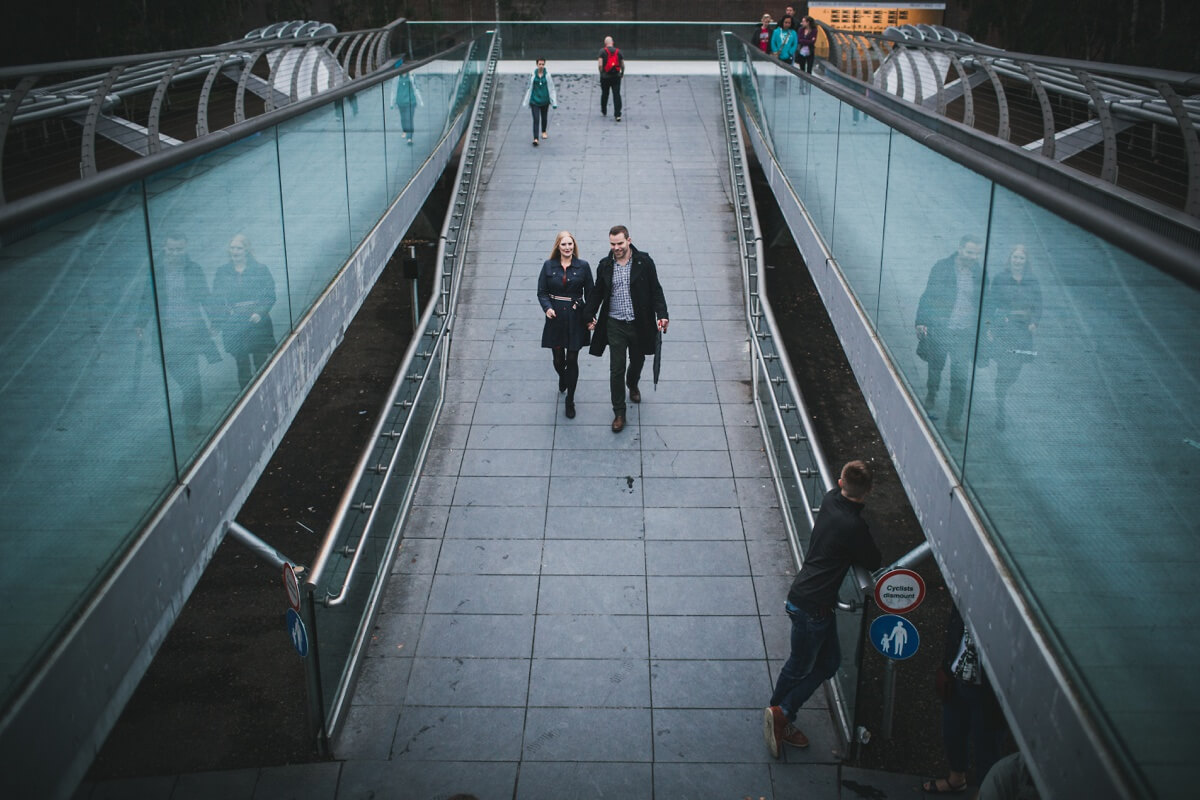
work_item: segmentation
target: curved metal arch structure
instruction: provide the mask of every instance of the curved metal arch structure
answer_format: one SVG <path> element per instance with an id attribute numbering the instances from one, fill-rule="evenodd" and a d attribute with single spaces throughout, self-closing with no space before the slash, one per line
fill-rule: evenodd
<path id="1" fill-rule="evenodd" d="M 40 142 L 47 135 L 39 123 L 56 118 L 81 126 L 78 178 L 91 176 L 106 169 L 105 161 L 121 161 L 120 157 L 101 157 L 97 136 L 141 157 L 214 132 L 210 103 L 221 97 L 231 105 L 234 125 L 257 115 L 247 110 L 246 91 L 262 99 L 261 113 L 267 113 L 391 66 L 402 53 L 393 51 L 394 33 L 408 22 L 402 17 L 379 29 L 341 33 L 329 23 L 301 20 L 279 22 L 248 32 L 241 40 L 208 48 L 86 61 L 0 69 L 0 145 L 13 133 Z M 194 123 L 180 122 L 180 104 L 172 108 L 172 93 L 194 107 Z M 13 191 L 6 191 L 4 153 L 0 147 L 0 206 L 13 198 Z M 40 174 L 41 190 L 75 178 L 63 175 L 51 180 Z M 61 161 L 61 144 L 53 144 L 55 162 Z M 35 170 L 34 159 L 23 159 L 25 168 Z M 168 109 L 173 110 L 170 125 L 163 118 Z"/>
<path id="2" fill-rule="evenodd" d="M 967 34 L 936 25 L 892 26 L 879 35 L 835 29 L 819 22 L 830 50 L 824 69 L 838 72 L 973 128 L 987 125 L 986 133 L 1053 161 L 1068 162 L 1107 183 L 1119 185 L 1123 175 L 1137 171 L 1157 177 L 1167 188 L 1152 198 L 1200 218 L 1200 75 L 1013 53 L 978 43 Z M 979 94 L 976 89 L 986 83 L 992 91 Z M 1124 136 L 1128 144 L 1119 147 L 1118 137 Z M 863 55 L 877 53 L 877 62 Z"/>

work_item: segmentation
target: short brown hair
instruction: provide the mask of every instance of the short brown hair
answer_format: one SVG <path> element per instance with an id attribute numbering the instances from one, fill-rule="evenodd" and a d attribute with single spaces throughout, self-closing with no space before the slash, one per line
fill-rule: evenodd
<path id="1" fill-rule="evenodd" d="M 628 229 L 623 225 L 615 225 L 610 229 L 609 236 L 613 236 L 617 235 L 622 234 L 628 239 L 630 238 Z"/>
<path id="2" fill-rule="evenodd" d="M 865 462 L 861 460 L 855 460 L 847 463 L 842 467 L 841 476 L 842 488 L 846 495 L 853 498 L 863 498 L 870 492 L 873 482 L 872 472 Z"/>

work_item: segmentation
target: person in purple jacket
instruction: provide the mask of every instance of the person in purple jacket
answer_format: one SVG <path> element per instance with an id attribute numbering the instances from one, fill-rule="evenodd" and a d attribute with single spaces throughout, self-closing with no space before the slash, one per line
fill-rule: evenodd
<path id="1" fill-rule="evenodd" d="M 795 62 L 797 66 L 807 73 L 811 73 L 815 57 L 816 40 L 818 31 L 812 16 L 804 16 L 798 30 L 798 46 L 796 51 Z"/>

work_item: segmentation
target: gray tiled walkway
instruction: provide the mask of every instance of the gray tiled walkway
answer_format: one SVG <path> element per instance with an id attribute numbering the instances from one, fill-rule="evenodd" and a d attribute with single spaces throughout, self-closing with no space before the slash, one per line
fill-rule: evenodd
<path id="1" fill-rule="evenodd" d="M 444 411 L 345 733 L 335 747 L 347 781 L 413 780 L 431 792 L 471 791 L 485 798 L 518 797 L 792 797 L 837 763 L 828 713 L 814 704 L 801 717 L 815 744 L 773 764 L 761 739 L 761 711 L 786 644 L 787 624 L 780 610 L 792 568 L 749 392 L 750 367 L 716 77 L 630 77 L 623 123 L 599 115 L 596 80 L 579 76 L 559 77 L 559 109 L 551 112 L 550 140 L 533 148 L 529 112 L 519 106 L 525 78 L 507 75 L 502 81 L 467 258 Z M 566 420 L 548 352 L 538 347 L 543 320 L 535 295 L 537 273 L 559 230 L 570 229 L 593 267 L 607 251 L 607 229 L 628 223 L 634 243 L 656 258 L 671 314 L 661 382 L 655 391 L 646 377 L 641 406 L 631 406 L 627 430 L 612 434 L 606 360 L 582 355 L 577 419 Z"/>

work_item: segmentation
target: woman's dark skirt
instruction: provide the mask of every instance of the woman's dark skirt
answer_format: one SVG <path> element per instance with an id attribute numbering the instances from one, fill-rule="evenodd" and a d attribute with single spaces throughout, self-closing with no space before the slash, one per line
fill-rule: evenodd
<path id="1" fill-rule="evenodd" d="M 573 302 L 556 300 L 552 298 L 551 303 L 556 315 L 554 319 L 546 318 L 541 343 L 542 348 L 565 348 L 571 351 L 576 351 L 587 347 L 590 342 L 590 333 L 587 328 L 587 321 L 582 308 L 575 308 Z"/>

